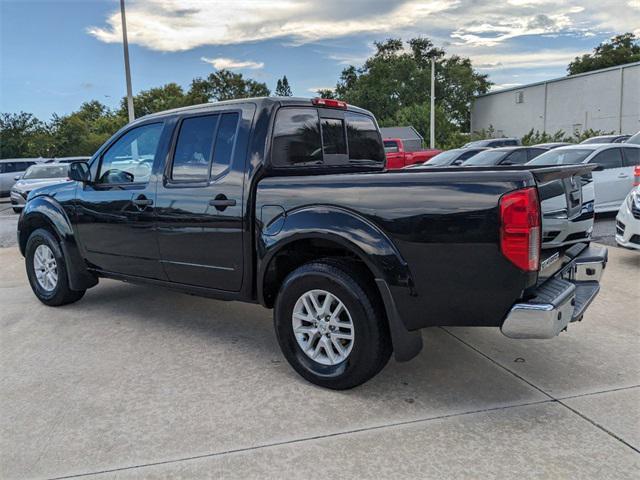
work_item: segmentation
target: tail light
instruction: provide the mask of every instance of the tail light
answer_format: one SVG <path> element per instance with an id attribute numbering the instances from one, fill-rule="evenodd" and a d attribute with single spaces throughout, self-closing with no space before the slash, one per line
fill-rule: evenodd
<path id="1" fill-rule="evenodd" d="M 540 205 L 536 188 L 531 187 L 514 191 L 501 196 L 499 208 L 501 225 L 500 230 L 500 244 L 503 255 L 519 268 L 525 271 L 537 271 L 539 267 L 541 240 L 541 226 Z"/>
<path id="2" fill-rule="evenodd" d="M 634 167 L 634 181 L 633 185 L 636 186 L 640 186 L 640 165 Z"/>
<path id="3" fill-rule="evenodd" d="M 317 98 L 312 98 L 312 104 L 317 106 L 321 106 L 333 108 L 347 109 L 347 103 L 343 101 L 333 99 Z"/>

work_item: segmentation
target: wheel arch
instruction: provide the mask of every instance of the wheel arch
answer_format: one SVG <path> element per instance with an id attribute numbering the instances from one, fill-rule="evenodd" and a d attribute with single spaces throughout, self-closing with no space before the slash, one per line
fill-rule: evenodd
<path id="1" fill-rule="evenodd" d="M 43 228 L 51 232 L 57 239 L 64 254 L 66 268 L 69 278 L 69 283 L 72 290 L 84 290 L 98 283 L 97 277 L 88 270 L 79 249 L 71 222 L 62 206 L 51 197 L 41 196 L 29 200 L 22 213 L 18 225 L 18 243 L 21 254 L 25 257 L 27 243 L 30 236 L 36 229 Z"/>
<path id="2" fill-rule="evenodd" d="M 324 258 L 345 257 L 361 264 L 384 307 L 392 338 L 396 360 L 407 360 L 414 357 L 422 349 L 422 340 L 419 332 L 408 332 L 399 315 L 389 286 L 412 290 L 413 282 L 408 265 L 389 237 L 375 225 L 356 213 L 336 207 L 306 207 L 284 214 L 284 221 L 276 218 L 262 224 L 265 228 L 257 234 L 257 297 L 259 302 L 268 308 L 272 307 L 281 285 L 287 275 L 303 264 Z M 278 223 L 282 226 L 276 234 L 269 234 L 269 226 Z"/>

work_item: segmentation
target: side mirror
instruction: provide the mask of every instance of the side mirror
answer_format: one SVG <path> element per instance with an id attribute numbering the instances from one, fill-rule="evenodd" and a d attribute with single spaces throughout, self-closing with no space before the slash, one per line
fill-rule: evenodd
<path id="1" fill-rule="evenodd" d="M 457 159 L 459 160 L 455 160 L 452 164 L 452 165 L 457 166 L 461 165 L 463 164 L 463 160 Z"/>
<path id="2" fill-rule="evenodd" d="M 595 164 L 597 165 L 596 168 L 593 169 L 593 171 L 603 171 L 604 169 L 605 168 L 601 165 L 599 164 Z"/>
<path id="3" fill-rule="evenodd" d="M 73 162 L 69 164 L 69 170 L 68 175 L 71 180 L 77 181 L 85 183 L 90 183 L 91 179 L 91 175 L 90 168 L 87 162 L 79 161 L 77 162 Z"/>
<path id="4" fill-rule="evenodd" d="M 16 175 L 14 178 L 14 181 L 16 181 L 20 180 L 21 176 L 22 177 L 21 173 L 20 175 Z"/>

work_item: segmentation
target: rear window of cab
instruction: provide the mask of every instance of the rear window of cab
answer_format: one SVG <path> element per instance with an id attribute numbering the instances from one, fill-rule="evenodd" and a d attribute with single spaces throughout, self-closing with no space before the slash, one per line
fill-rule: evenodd
<path id="1" fill-rule="evenodd" d="M 271 161 L 273 168 L 320 167 L 346 167 L 350 166 L 384 168 L 385 152 L 379 132 L 371 116 L 348 111 L 334 111 L 327 109 L 322 110 L 312 107 L 285 107 L 278 110 L 274 126 Z"/>

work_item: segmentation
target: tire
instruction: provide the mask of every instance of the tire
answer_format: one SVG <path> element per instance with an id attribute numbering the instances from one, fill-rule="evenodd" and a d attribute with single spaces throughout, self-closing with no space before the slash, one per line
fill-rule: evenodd
<path id="1" fill-rule="evenodd" d="M 281 286 L 274 309 L 274 324 L 280 348 L 290 365 L 305 379 L 319 386 L 337 390 L 349 389 L 359 385 L 374 377 L 387 363 L 393 350 L 382 303 L 376 294 L 375 287 L 356 265 L 337 260 L 327 259 L 305 264 L 288 275 Z M 326 303 L 332 303 L 328 320 L 314 320 L 324 315 L 314 316 L 314 305 Z M 309 295 L 315 296 L 316 303 L 312 305 Z M 351 327 L 336 326 L 350 323 Z M 321 340 L 326 342 L 320 347 Z M 341 302 L 344 308 L 338 308 Z"/>
<path id="2" fill-rule="evenodd" d="M 50 306 L 59 306 L 79 301 L 84 295 L 86 290 L 76 291 L 70 289 L 63 252 L 58 241 L 50 231 L 40 228 L 31 233 L 26 245 L 25 262 L 28 279 L 32 289 L 37 298 L 43 303 Z M 42 266 L 36 273 L 36 264 Z"/>
<path id="3" fill-rule="evenodd" d="M 14 213 L 19 214 L 21 213 L 22 209 L 13 207 L 13 209 Z"/>

